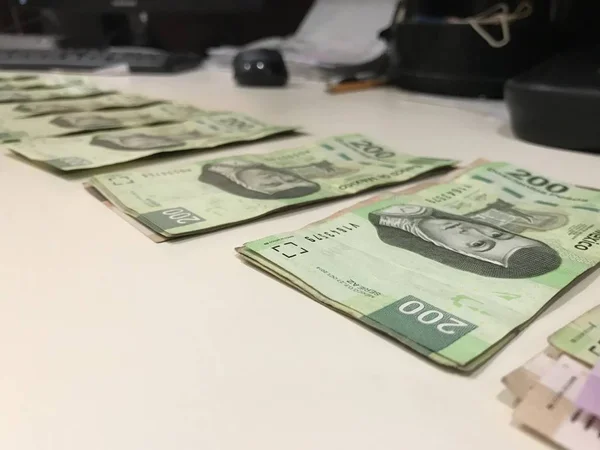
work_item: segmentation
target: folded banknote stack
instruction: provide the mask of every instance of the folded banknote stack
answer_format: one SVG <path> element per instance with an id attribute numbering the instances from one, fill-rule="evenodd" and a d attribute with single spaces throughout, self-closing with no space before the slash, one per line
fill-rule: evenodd
<path id="1" fill-rule="evenodd" d="M 600 306 L 591 310 L 550 336 L 547 349 L 504 377 L 503 383 L 515 399 L 515 407 L 513 415 L 514 423 L 538 434 L 562 448 L 569 450 L 595 450 L 600 448 Z"/>
<path id="2" fill-rule="evenodd" d="M 329 307 L 404 344 L 438 364 L 464 371 L 472 371 L 499 350 L 565 290 L 594 268 L 600 260 L 600 192 L 574 186 L 508 164 L 481 161 L 440 183 L 427 182 L 403 192 L 386 194 L 364 202 L 299 230 L 273 235 L 246 244 L 237 250 L 246 261 Z"/>
<path id="3" fill-rule="evenodd" d="M 84 77 L 67 75 L 30 75 L 23 73 L 1 73 L 0 78 L 0 144 L 30 160 L 63 172 L 96 168 L 122 163 L 166 152 L 209 149 L 225 145 L 252 141 L 294 131 L 296 127 L 270 125 L 243 114 L 226 111 L 205 111 L 194 106 L 97 88 Z"/>

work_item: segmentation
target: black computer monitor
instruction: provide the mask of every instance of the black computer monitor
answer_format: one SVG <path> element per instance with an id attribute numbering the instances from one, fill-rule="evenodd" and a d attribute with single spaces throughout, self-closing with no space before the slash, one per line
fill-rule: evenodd
<path id="1" fill-rule="evenodd" d="M 264 0 L 12 0 L 16 6 L 38 8 L 44 8 L 62 11 L 76 11 L 88 13 L 111 12 L 119 11 L 175 12 L 224 13 L 259 11 L 263 4 Z"/>

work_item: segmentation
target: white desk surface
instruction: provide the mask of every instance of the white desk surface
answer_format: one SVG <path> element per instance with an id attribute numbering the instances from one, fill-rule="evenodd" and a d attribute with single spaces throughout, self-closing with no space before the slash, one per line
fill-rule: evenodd
<path id="1" fill-rule="evenodd" d="M 498 399 L 502 376 L 544 348 L 547 335 L 599 302 L 600 284 L 593 275 L 569 294 L 474 376 L 463 376 L 443 371 L 406 350 L 245 265 L 236 257 L 232 248 L 250 240 L 301 227 L 368 196 L 319 206 L 176 243 L 154 244 L 95 200 L 80 186 L 85 176 L 65 179 L 28 164 L 2 150 L 0 166 L 1 249 L 0 292 L 0 448 L 4 450 L 337 450 L 480 449 L 491 450 L 532 450 L 549 448 L 543 442 L 510 426 L 511 410 Z M 506 160 L 573 183 L 600 187 L 600 158 L 594 155 L 544 148 L 521 142 L 511 136 L 502 105 L 465 101 L 456 109 L 449 100 L 414 96 L 390 88 L 329 97 L 316 83 L 273 90 L 236 88 L 228 74 L 202 71 L 175 77 L 98 78 L 98 84 L 191 103 L 209 109 L 230 109 L 280 124 L 301 124 L 310 135 L 202 154 L 192 153 L 168 159 L 170 164 L 248 152 L 264 152 L 343 132 L 364 132 L 404 152 L 470 161 L 479 157 Z"/>

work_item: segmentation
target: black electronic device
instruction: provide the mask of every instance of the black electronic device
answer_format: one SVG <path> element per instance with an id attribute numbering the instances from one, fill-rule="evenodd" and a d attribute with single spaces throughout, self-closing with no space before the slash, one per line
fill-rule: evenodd
<path id="1" fill-rule="evenodd" d="M 43 17 L 52 16 L 52 21 L 45 20 L 48 33 L 62 36 L 61 45 L 65 47 L 92 48 L 127 45 L 140 46 L 152 46 L 152 40 L 148 33 L 148 27 L 152 25 L 154 19 L 171 14 L 233 14 L 259 12 L 265 0 L 10 0 L 14 6 L 30 11 L 44 12 Z M 195 48 L 194 43 L 190 43 L 190 49 Z"/>
<path id="2" fill-rule="evenodd" d="M 234 59 L 233 66 L 235 79 L 239 85 L 246 86 L 252 86 L 273 87 L 286 85 L 288 80 L 288 72 L 283 57 L 279 51 L 271 49 L 250 49 L 238 53 Z"/>
<path id="3" fill-rule="evenodd" d="M 209 14 L 233 14 L 259 11 L 265 0 L 10 0 L 14 6 L 29 10 L 46 11 L 42 17 L 49 16 L 53 17 L 49 33 L 60 36 L 59 43 L 61 49 L 31 52 L 18 48 L 0 53 L 0 67 L 5 68 L 38 70 L 55 69 L 93 70 L 120 63 L 127 63 L 132 72 L 176 72 L 196 66 L 201 60 L 201 56 L 189 53 L 171 53 L 152 48 L 152 39 L 148 32 L 148 25 L 152 23 L 153 18 L 172 13 Z M 196 48 L 192 42 L 189 48 Z"/>
<path id="4" fill-rule="evenodd" d="M 600 48 L 590 50 L 570 52 L 558 55 L 535 68 L 508 81 L 505 90 L 505 96 L 510 113 L 513 131 L 517 137 L 538 144 L 562 148 L 600 152 L 600 130 L 596 121 L 600 114 Z"/>
<path id="5" fill-rule="evenodd" d="M 181 12 L 220 13 L 240 12 L 259 11 L 265 0 L 12 0 L 14 5 L 22 7 L 43 8 L 64 11 L 77 11 L 90 13 L 124 11 L 165 12 Z"/>
<path id="6" fill-rule="evenodd" d="M 175 73 L 195 67 L 201 62 L 201 58 L 193 54 L 175 54 L 153 49 L 115 48 L 113 49 L 50 49 L 36 50 L 28 49 L 14 50 L 0 49 L 0 69 L 15 70 L 49 70 L 56 69 L 84 71 L 96 70 L 122 64 L 126 64 L 131 72 L 166 73 Z"/>

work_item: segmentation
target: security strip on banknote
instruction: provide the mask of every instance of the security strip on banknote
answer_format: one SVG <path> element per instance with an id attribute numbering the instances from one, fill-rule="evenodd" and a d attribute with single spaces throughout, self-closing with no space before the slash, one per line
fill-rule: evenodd
<path id="1" fill-rule="evenodd" d="M 294 232 L 283 233 L 246 244 L 238 250 L 246 260 L 298 289 L 320 302 L 398 340 L 437 363 L 465 371 L 472 371 L 509 341 L 568 286 L 597 265 L 600 260 L 600 200 L 599 192 L 577 187 L 506 163 L 482 162 L 449 182 L 426 186 L 420 190 L 378 198 L 343 211 L 328 219 Z"/>
<path id="2" fill-rule="evenodd" d="M 206 114 L 206 112 L 194 106 L 165 103 L 134 109 L 69 113 L 36 117 L 25 119 L 0 120 L 0 142 L 7 142 L 44 137 L 51 137 L 103 130 L 139 127 L 159 124 L 174 123 L 193 120 Z M 39 105 L 39 103 L 32 103 L 32 105 Z"/>
<path id="3" fill-rule="evenodd" d="M 401 154 L 362 135 L 353 134 L 333 137 L 298 148 L 279 151 L 261 155 L 245 155 L 198 162 L 184 166 L 164 168 L 156 167 L 143 171 L 122 172 L 92 177 L 90 184 L 116 207 L 164 238 L 171 238 L 204 233 L 261 217 L 275 212 L 313 203 L 352 195 L 377 187 L 402 183 L 453 165 L 455 161 L 418 157 Z"/>
<path id="4" fill-rule="evenodd" d="M 25 139 L 19 142 L 6 144 L 7 148 L 33 161 L 39 162 L 61 171 L 72 171 L 103 167 L 136 160 L 156 154 L 187 150 L 206 150 L 229 144 L 253 141 L 295 131 L 297 127 L 269 125 L 243 114 L 228 112 L 217 112 L 209 114 L 202 114 L 198 117 L 181 123 L 151 127 L 133 128 L 124 130 L 99 132 L 82 135 L 52 138 Z"/>

